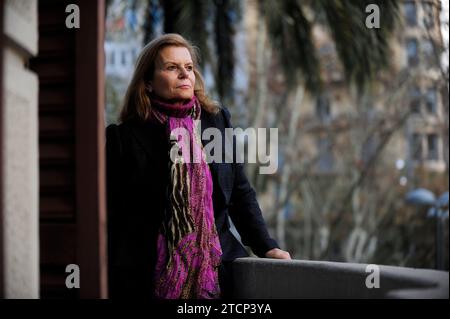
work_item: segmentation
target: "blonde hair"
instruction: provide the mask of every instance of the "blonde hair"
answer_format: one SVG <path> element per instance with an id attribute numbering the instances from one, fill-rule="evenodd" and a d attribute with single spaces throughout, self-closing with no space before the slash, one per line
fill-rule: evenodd
<path id="1" fill-rule="evenodd" d="M 204 110 L 210 113 L 216 114 L 219 110 L 219 104 L 211 99 L 205 94 L 204 81 L 198 70 L 198 59 L 197 48 L 179 34 L 173 33 L 169 33 L 160 36 L 148 43 L 142 50 L 137 60 L 134 73 L 126 92 L 119 118 L 120 122 L 124 122 L 130 120 L 140 120 L 144 121 L 148 120 L 151 108 L 151 103 L 148 94 L 148 84 L 153 75 L 155 68 L 155 62 L 161 49 L 170 46 L 186 47 L 190 53 L 194 66 L 195 82 L 194 93 Z"/>

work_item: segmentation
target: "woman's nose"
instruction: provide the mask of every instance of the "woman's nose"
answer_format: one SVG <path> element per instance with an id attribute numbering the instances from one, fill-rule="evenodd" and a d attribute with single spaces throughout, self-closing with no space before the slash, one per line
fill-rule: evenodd
<path id="1" fill-rule="evenodd" d="M 187 73 L 188 74 L 185 68 L 180 68 L 179 76 L 182 77 L 187 77 Z"/>

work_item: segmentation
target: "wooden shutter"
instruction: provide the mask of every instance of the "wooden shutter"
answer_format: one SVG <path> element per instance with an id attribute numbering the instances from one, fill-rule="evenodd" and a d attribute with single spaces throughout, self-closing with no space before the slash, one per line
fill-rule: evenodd
<path id="1" fill-rule="evenodd" d="M 106 270 L 104 180 L 103 119 L 104 88 L 103 73 L 103 36 L 104 6 L 103 1 L 69 1 L 39 0 L 39 55 L 31 61 L 31 68 L 39 75 L 39 154 L 40 190 L 40 242 L 41 298 L 97 298 L 106 297 Z M 65 269 L 68 264 L 77 264 L 80 268 L 81 289 L 68 289 L 65 284 L 66 275 Z M 71 3 L 77 4 L 80 9 L 80 29 L 68 29 L 65 24 L 66 17 L 70 14 L 65 12 L 66 6 Z"/>

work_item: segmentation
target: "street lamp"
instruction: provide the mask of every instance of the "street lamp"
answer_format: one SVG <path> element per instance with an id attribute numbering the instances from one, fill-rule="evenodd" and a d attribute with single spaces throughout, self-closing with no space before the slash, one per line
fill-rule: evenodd
<path id="1" fill-rule="evenodd" d="M 407 203 L 419 207 L 428 207 L 428 212 L 427 217 L 434 217 L 436 222 L 435 236 L 436 254 L 436 269 L 444 269 L 444 262 L 443 257 L 444 253 L 442 220 L 445 218 L 448 218 L 448 192 L 444 193 L 437 200 L 434 193 L 428 190 L 423 188 L 419 188 L 411 191 L 407 194 L 405 199 Z"/>

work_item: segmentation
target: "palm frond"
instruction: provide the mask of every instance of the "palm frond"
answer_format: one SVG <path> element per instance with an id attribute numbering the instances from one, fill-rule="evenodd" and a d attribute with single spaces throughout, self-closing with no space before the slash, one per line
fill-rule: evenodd
<path id="1" fill-rule="evenodd" d="M 215 0 L 214 2 L 216 7 L 215 24 L 215 40 L 217 56 L 217 70 L 215 75 L 216 81 L 216 86 L 218 93 L 221 98 L 225 98 L 231 96 L 232 92 L 234 76 L 234 42 L 233 38 L 235 33 L 235 29 L 233 24 L 240 15 L 238 2 L 231 0 Z"/>
<path id="2" fill-rule="evenodd" d="M 379 69 L 388 67 L 390 55 L 389 50 L 389 37 L 394 29 L 398 16 L 398 2 L 386 0 L 337 0 L 333 1 L 325 0 L 317 0 L 314 5 L 315 10 L 322 13 L 325 19 L 335 44 L 339 58 L 343 65 L 347 80 L 351 83 L 354 83 L 361 90 L 374 79 Z M 365 25 L 367 14 L 364 9 L 370 4 L 376 4 L 380 9 L 380 28 L 369 28 Z"/>
<path id="3" fill-rule="evenodd" d="M 173 9 L 177 16 L 173 26 L 173 31 L 182 35 L 187 39 L 188 39 L 198 48 L 202 55 L 200 61 L 200 65 L 204 65 L 204 62 L 211 60 L 209 48 L 207 44 L 207 40 L 209 36 L 206 26 L 206 22 L 209 17 L 208 14 L 211 4 L 209 1 L 203 0 L 186 0 L 184 1 L 175 1 Z"/>
<path id="4" fill-rule="evenodd" d="M 313 42 L 311 30 L 312 28 L 311 24 L 306 17 L 303 9 L 298 1 L 294 0 L 275 1 L 267 0 L 260 0 L 259 4 L 260 13 L 265 19 L 269 36 L 271 38 L 273 46 L 280 58 L 287 85 L 290 89 L 296 86 L 299 80 L 303 79 L 307 89 L 314 92 L 320 90 L 320 85 L 319 64 Z"/>

